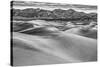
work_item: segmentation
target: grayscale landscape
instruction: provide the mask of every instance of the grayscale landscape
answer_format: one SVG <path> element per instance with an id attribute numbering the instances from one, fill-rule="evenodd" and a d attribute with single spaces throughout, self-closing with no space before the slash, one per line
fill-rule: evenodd
<path id="1" fill-rule="evenodd" d="M 97 32 L 98 28 L 97 19 L 97 6 L 95 5 L 90 5 L 72 4 L 54 3 L 39 2 L 27 1 L 11 1 L 11 32 L 12 36 L 11 39 L 12 43 L 11 46 L 12 52 L 11 65 L 14 66 L 22 66 L 39 65 L 56 64 L 69 63 L 88 62 L 92 62 L 97 61 Z"/>

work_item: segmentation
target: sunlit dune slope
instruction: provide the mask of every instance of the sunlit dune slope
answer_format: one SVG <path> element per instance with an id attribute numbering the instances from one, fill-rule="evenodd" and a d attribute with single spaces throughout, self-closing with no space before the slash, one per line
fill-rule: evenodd
<path id="1" fill-rule="evenodd" d="M 13 34 L 13 57 L 14 65 L 30 65 L 45 64 L 60 63 L 77 62 L 94 61 L 98 60 L 97 59 L 97 44 L 95 39 L 93 39 L 89 38 L 76 35 L 72 34 L 70 34 L 58 31 L 59 32 L 50 32 L 52 33 L 48 35 L 50 36 L 44 36 L 44 35 L 42 36 L 34 35 L 34 32 L 33 35 L 23 33 L 19 33 L 15 32 Z M 53 34 L 55 35 L 57 36 L 53 36 Z"/>

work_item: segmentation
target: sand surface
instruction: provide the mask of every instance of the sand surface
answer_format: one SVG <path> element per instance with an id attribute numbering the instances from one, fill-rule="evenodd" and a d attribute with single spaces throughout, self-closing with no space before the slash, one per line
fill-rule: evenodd
<path id="1" fill-rule="evenodd" d="M 75 34 L 71 34 L 63 32 L 51 33 L 57 36 L 53 36 L 49 34 L 51 36 L 47 36 L 31 35 L 22 33 L 14 32 L 13 33 L 13 39 L 12 37 L 13 41 L 13 65 L 16 66 L 34 65 L 51 64 L 66 63 L 81 62 L 92 61 L 96 61 L 97 59 L 97 40 L 95 39 L 85 37 L 76 35 Z"/>

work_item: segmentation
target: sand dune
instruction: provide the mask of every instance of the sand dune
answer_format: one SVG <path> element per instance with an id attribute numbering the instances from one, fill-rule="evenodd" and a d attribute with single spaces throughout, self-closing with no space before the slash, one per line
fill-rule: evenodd
<path id="1" fill-rule="evenodd" d="M 83 32 L 85 31 L 83 31 L 79 28 L 74 28 L 64 31 L 67 33 L 71 33 L 83 36 L 95 39 L 97 39 L 97 30 L 91 28 L 90 30 Z"/>
<path id="2" fill-rule="evenodd" d="M 43 36 L 45 35 L 41 36 L 35 35 L 34 34 L 32 35 L 21 33 L 14 32 L 13 35 L 13 57 L 14 65 L 29 65 L 46 64 L 61 63 L 78 62 L 95 61 L 97 60 L 97 44 L 95 39 L 87 38 L 85 37 L 72 34 L 70 34 L 62 32 L 58 31 L 60 32 L 54 33 L 56 32 L 51 33 L 57 36 L 55 36 L 48 34 L 51 36 Z"/>
<path id="3" fill-rule="evenodd" d="M 16 22 L 17 21 L 13 22 L 12 29 L 13 27 L 12 31 L 16 32 L 30 28 L 34 27 L 33 26 L 33 24 L 20 21 L 19 23 L 18 21 Z"/>

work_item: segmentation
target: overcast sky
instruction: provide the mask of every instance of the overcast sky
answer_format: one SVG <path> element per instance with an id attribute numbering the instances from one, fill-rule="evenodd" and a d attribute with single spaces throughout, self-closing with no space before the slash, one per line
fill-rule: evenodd
<path id="1" fill-rule="evenodd" d="M 62 3 L 73 4 L 77 4 L 90 5 L 97 5 L 98 1 L 96 0 L 12 0 L 15 1 L 32 1 L 41 2 L 45 2 L 58 3 Z"/>

